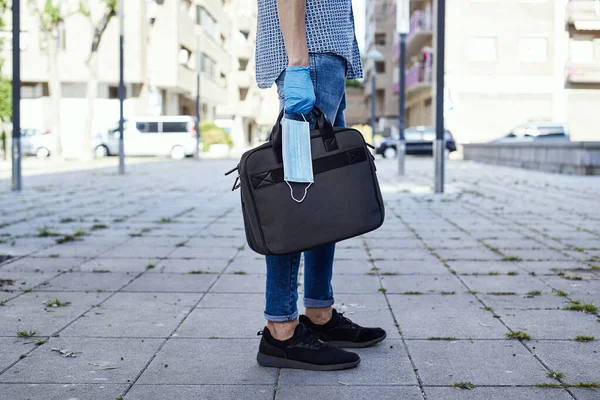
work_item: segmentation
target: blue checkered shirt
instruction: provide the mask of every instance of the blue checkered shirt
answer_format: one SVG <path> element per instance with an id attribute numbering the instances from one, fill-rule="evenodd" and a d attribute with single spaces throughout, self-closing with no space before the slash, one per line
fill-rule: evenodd
<path id="1" fill-rule="evenodd" d="M 306 0 L 306 24 L 308 51 L 312 53 L 333 53 L 343 57 L 347 60 L 347 67 L 346 76 L 350 79 L 362 77 L 362 66 L 354 29 L 354 20 L 351 0 Z M 258 10 L 256 44 L 256 78 L 259 88 L 270 88 L 277 78 L 288 65 L 288 60 L 278 17 L 276 0 L 258 0 Z"/>

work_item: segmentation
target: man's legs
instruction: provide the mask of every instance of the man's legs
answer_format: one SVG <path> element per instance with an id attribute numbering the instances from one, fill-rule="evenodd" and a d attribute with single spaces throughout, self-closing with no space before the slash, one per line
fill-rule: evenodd
<path id="1" fill-rule="evenodd" d="M 273 337 L 279 340 L 289 339 L 293 334 L 298 321 L 297 300 L 297 282 L 300 253 L 283 256 L 266 256 L 267 272 L 267 285 L 265 317 L 267 321 L 267 326 Z M 305 304 L 307 316 L 316 323 L 321 320 L 330 321 L 334 299 L 331 286 L 332 269 L 335 245 L 331 244 L 305 252 Z M 341 106 L 345 107 L 345 85 L 346 61 L 341 57 L 331 54 L 310 54 L 311 77 L 315 88 L 316 105 L 320 107 L 334 125 L 339 126 L 338 116 Z M 276 81 L 280 99 L 280 107 L 283 108 L 283 87 L 285 72 Z M 314 117 L 310 116 L 310 121 L 314 123 Z M 343 123 L 343 117 L 339 120 Z"/>

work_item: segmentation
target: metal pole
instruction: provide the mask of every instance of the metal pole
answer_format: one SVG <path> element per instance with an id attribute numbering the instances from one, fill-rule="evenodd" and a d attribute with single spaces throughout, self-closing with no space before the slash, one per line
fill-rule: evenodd
<path id="1" fill-rule="evenodd" d="M 437 35 L 436 39 L 437 43 L 436 54 L 436 97 L 435 101 L 436 107 L 435 121 L 436 125 L 436 137 L 434 150 L 435 162 L 435 172 L 434 193 L 444 193 L 444 161 L 445 153 L 444 120 L 444 72 L 445 65 L 444 61 L 445 53 L 445 0 L 437 0 L 438 4 L 437 11 Z"/>
<path id="2" fill-rule="evenodd" d="M 376 70 L 374 65 L 372 72 L 372 91 L 371 112 L 371 120 L 372 134 L 373 138 L 374 138 L 376 131 Z"/>
<path id="3" fill-rule="evenodd" d="M 119 15 L 119 39 L 120 53 L 119 90 L 119 109 L 120 113 L 119 126 L 119 175 L 125 175 L 124 144 L 124 105 L 125 95 L 124 72 L 124 4 L 125 0 L 119 0 L 119 7 L 118 11 Z"/>
<path id="4" fill-rule="evenodd" d="M 407 35 L 404 33 L 400 33 L 399 37 L 400 44 L 399 71 L 399 138 L 397 147 L 398 161 L 398 172 L 401 176 L 405 174 L 405 166 L 406 142 L 404 132 L 406 122 L 405 121 L 406 86 L 406 40 Z"/>
<path id="5" fill-rule="evenodd" d="M 196 39 L 196 142 L 194 152 L 194 158 L 198 160 L 200 159 L 199 149 L 200 143 L 200 119 L 201 115 L 200 92 L 201 61 L 200 44 L 200 39 L 198 36 Z"/>
<path id="6" fill-rule="evenodd" d="M 20 1 L 13 1 L 12 8 L 12 67 L 13 71 L 12 84 L 12 120 L 13 124 L 12 139 L 12 191 L 22 191 L 22 181 L 21 158 L 22 160 L 21 141 L 20 106 L 21 92 L 20 59 Z"/>

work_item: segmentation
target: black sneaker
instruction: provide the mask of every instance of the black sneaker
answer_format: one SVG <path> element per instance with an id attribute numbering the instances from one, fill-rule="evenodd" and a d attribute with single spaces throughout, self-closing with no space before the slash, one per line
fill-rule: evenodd
<path id="1" fill-rule="evenodd" d="M 320 340 L 300 323 L 296 328 L 293 336 L 289 340 L 280 341 L 273 338 L 267 327 L 261 332 L 262 336 L 257 357 L 257 361 L 261 366 L 270 367 L 303 369 L 307 370 L 328 371 L 347 369 L 357 366 L 360 362 L 360 358 L 357 354 L 345 351 Z"/>
<path id="2" fill-rule="evenodd" d="M 300 315 L 300 322 L 315 334 L 319 339 L 337 347 L 354 348 L 362 348 L 371 346 L 383 341 L 386 337 L 386 332 L 380 328 L 370 328 L 362 327 L 343 316 L 343 313 L 338 313 L 337 310 L 333 309 L 332 319 L 324 325 L 319 325 L 312 323 L 308 317 L 304 315 Z"/>

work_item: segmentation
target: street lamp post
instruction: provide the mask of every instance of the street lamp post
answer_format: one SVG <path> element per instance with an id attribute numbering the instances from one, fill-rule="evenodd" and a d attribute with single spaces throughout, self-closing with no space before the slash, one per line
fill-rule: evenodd
<path id="1" fill-rule="evenodd" d="M 436 107 L 435 121 L 436 125 L 436 138 L 434 146 L 435 164 L 435 172 L 434 193 L 444 193 L 445 149 L 444 120 L 444 84 L 445 64 L 444 60 L 445 56 L 445 0 L 437 0 L 437 15 L 436 56 L 436 97 L 435 101 Z"/>
<path id="2" fill-rule="evenodd" d="M 124 73 L 124 4 L 125 0 L 119 0 L 118 10 L 119 18 L 119 50 L 120 52 L 119 57 L 120 61 L 119 72 L 119 88 L 118 92 L 119 98 L 119 110 L 120 114 L 119 125 L 119 174 L 124 176 L 125 172 L 124 149 L 124 102 L 125 96 Z"/>
<path id="3" fill-rule="evenodd" d="M 384 58 L 382 54 L 374 48 L 368 52 L 366 58 L 373 61 L 372 75 L 371 82 L 372 87 L 371 100 L 371 120 L 372 134 L 374 139 L 376 128 L 376 72 L 376 62 L 384 60 Z"/>
<path id="4" fill-rule="evenodd" d="M 400 176 L 405 175 L 406 142 L 404 133 L 405 127 L 406 78 L 406 41 L 407 35 L 410 29 L 410 7 L 409 0 L 398 0 L 397 5 L 397 30 L 399 37 L 399 111 L 398 124 L 399 134 L 397 146 L 398 164 L 398 172 Z"/>
<path id="5" fill-rule="evenodd" d="M 200 125 L 201 111 L 200 88 L 201 66 L 200 38 L 197 35 L 196 40 L 196 138 L 195 136 L 196 142 L 194 150 L 194 158 L 198 161 L 200 158 L 199 150 L 200 142 Z"/>
<path id="6" fill-rule="evenodd" d="M 22 160 L 20 114 L 21 85 L 20 70 L 20 1 L 13 1 L 12 10 L 12 69 L 12 121 L 13 125 L 12 132 L 12 187 L 13 191 L 21 191 L 22 187 L 21 158 Z"/>

